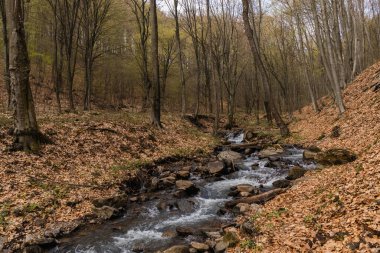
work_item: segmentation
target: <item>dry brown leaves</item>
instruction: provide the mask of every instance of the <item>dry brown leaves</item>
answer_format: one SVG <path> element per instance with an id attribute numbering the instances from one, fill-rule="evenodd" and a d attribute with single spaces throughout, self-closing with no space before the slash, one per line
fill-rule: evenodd
<path id="1" fill-rule="evenodd" d="M 45 116 L 40 118 L 41 130 L 53 140 L 55 144 L 44 146 L 40 156 L 27 154 L 22 152 L 12 153 L 3 152 L 7 146 L 12 142 L 12 138 L 6 134 L 7 127 L 0 125 L 0 175 L 1 179 L 0 192 L 0 237 L 5 236 L 15 250 L 19 247 L 26 234 L 38 234 L 46 227 L 56 222 L 77 220 L 91 213 L 93 208 L 92 201 L 97 198 L 108 197 L 120 194 L 119 186 L 132 175 L 136 166 L 163 157 L 175 155 L 188 155 L 199 150 L 208 151 L 215 141 L 208 134 L 204 134 L 189 123 L 175 116 L 165 116 L 163 120 L 165 128 L 161 130 L 157 130 L 149 125 L 148 115 L 123 112 L 119 113 L 99 112 L 101 113 L 87 113 L 82 115 L 70 114 L 59 116 Z M 8 115 L 0 115 L 1 122 L 8 122 Z"/>
<path id="2" fill-rule="evenodd" d="M 325 108 L 319 113 L 313 112 L 311 107 L 304 108 L 302 114 L 296 114 L 297 121 L 290 126 L 295 137 L 288 142 L 295 142 L 307 145 L 316 145 L 324 149 L 333 148 L 348 148 L 359 154 L 359 159 L 352 164 L 332 167 L 317 171 L 311 172 L 295 186 L 286 193 L 267 203 L 261 213 L 253 214 L 249 217 L 261 230 L 261 235 L 244 240 L 253 239 L 256 243 L 256 247 L 250 249 L 238 247 L 235 251 L 289 252 L 380 252 L 380 121 L 380 93 L 375 93 L 368 89 L 373 83 L 380 81 L 380 62 L 365 71 L 346 89 L 344 96 L 347 112 L 341 117 L 337 117 L 337 112 L 332 100 L 327 98 L 322 99 Z M 340 126 L 342 135 L 338 138 L 331 138 L 330 134 L 333 126 Z"/>

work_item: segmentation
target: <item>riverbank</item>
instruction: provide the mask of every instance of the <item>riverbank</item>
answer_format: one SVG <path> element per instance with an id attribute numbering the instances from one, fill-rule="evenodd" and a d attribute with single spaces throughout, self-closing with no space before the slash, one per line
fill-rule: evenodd
<path id="1" fill-rule="evenodd" d="M 94 216 L 94 201 L 99 199 L 110 198 L 121 195 L 125 197 L 125 182 L 137 176 L 137 170 L 156 161 L 164 163 L 166 158 L 184 159 L 188 158 L 201 157 L 210 153 L 218 141 L 203 129 L 198 128 L 189 122 L 176 116 L 164 116 L 163 120 L 165 129 L 159 131 L 149 125 L 149 116 L 145 114 L 136 114 L 125 112 L 114 113 L 104 112 L 94 112 L 82 114 L 46 115 L 39 119 L 42 131 L 52 140 L 54 144 L 44 146 L 40 155 L 25 154 L 21 152 L 13 153 L 8 153 L 4 151 L 12 141 L 12 137 L 6 132 L 11 125 L 11 121 L 8 115 L 0 115 L 0 176 L 2 180 L 0 188 L 0 251 L 8 250 L 13 251 L 21 248 L 32 240 L 45 237 L 44 232 L 59 229 L 53 233 L 67 233 L 75 229 L 83 223 L 94 222 L 99 222 L 102 218 Z"/>
<path id="2" fill-rule="evenodd" d="M 373 87 L 379 80 L 380 63 L 377 63 L 362 73 L 344 92 L 344 98 L 347 109 L 345 114 L 338 117 L 333 101 L 327 98 L 322 99 L 323 109 L 318 113 L 313 112 L 311 107 L 304 108 L 301 113 L 296 113 L 294 120 L 290 126 L 292 137 L 285 141 L 292 143 L 298 143 L 308 146 L 316 146 L 325 150 L 331 148 L 347 148 L 358 154 L 358 159 L 353 163 L 342 165 L 326 167 L 321 170 L 307 173 L 306 177 L 288 191 L 266 204 L 259 213 L 251 213 L 240 220 L 250 220 L 260 232 L 253 236 L 242 235 L 242 242 L 238 248 L 246 251 L 279 252 L 380 252 L 380 118 L 380 93 Z"/>

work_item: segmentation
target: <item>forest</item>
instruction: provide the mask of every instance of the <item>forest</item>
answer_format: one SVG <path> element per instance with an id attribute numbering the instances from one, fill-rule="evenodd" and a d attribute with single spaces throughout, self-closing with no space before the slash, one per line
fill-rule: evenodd
<path id="1" fill-rule="evenodd" d="M 0 130 L 0 252 L 168 252 L 379 252 L 380 248 L 380 145 L 380 96 L 380 0 L 16 0 L 0 0 L 1 21 Z"/>

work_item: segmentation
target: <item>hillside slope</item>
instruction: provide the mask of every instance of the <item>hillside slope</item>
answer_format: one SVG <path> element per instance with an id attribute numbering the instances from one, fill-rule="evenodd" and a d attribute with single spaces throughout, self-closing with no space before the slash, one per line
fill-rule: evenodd
<path id="1" fill-rule="evenodd" d="M 260 213 L 251 214 L 250 219 L 261 233 L 254 238 L 245 238 L 241 246 L 247 251 L 259 250 L 263 252 L 380 252 L 380 112 L 380 91 L 375 91 L 374 85 L 380 82 L 380 62 L 365 70 L 345 91 L 344 96 L 347 112 L 342 116 L 338 118 L 336 108 L 332 100 L 327 98 L 322 99 L 325 108 L 319 113 L 314 113 L 311 107 L 304 108 L 302 112 L 295 115 L 296 119 L 290 128 L 294 134 L 291 142 L 301 143 L 305 145 L 315 145 L 323 149 L 334 148 L 347 148 L 358 154 L 359 159 L 350 165 L 335 166 L 308 173 L 306 177 L 286 193 L 265 205 Z M 336 138 L 331 137 L 331 132 L 334 127 L 340 127 L 340 136 Z"/>

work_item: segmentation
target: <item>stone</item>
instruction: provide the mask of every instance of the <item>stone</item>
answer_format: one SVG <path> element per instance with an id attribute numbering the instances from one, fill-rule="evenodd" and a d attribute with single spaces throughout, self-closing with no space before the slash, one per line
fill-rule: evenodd
<path id="1" fill-rule="evenodd" d="M 43 236 L 37 235 L 27 234 L 24 241 L 24 246 L 43 246 L 47 247 L 48 246 L 52 246 L 56 245 L 57 241 L 53 238 L 47 238 Z"/>
<path id="2" fill-rule="evenodd" d="M 215 246 L 214 251 L 216 253 L 224 253 L 227 249 L 229 247 L 228 243 L 223 240 L 222 240 L 218 242 L 217 242 Z"/>
<path id="3" fill-rule="evenodd" d="M 249 184 L 241 184 L 236 186 L 236 190 L 239 192 L 248 192 L 250 193 L 255 191 L 256 189 L 257 188 Z"/>
<path id="4" fill-rule="evenodd" d="M 268 148 L 263 150 L 259 152 L 258 156 L 261 158 L 269 158 L 269 157 L 278 155 L 284 152 L 284 149 L 281 147 L 270 147 Z"/>
<path id="5" fill-rule="evenodd" d="M 170 187 L 174 185 L 176 181 L 176 177 L 173 177 L 169 176 L 164 178 L 163 178 L 159 180 L 159 187 L 160 189 L 164 189 Z"/>
<path id="6" fill-rule="evenodd" d="M 239 209 L 240 214 L 241 213 L 246 213 L 250 211 L 250 205 L 246 203 L 241 203 L 235 206 Z"/>
<path id="7" fill-rule="evenodd" d="M 260 232 L 260 230 L 250 222 L 248 221 L 247 221 L 240 225 L 240 231 L 244 234 L 250 236 L 255 236 L 259 234 Z"/>
<path id="8" fill-rule="evenodd" d="M 285 178 L 288 180 L 295 180 L 304 176 L 307 171 L 307 170 L 302 168 L 298 166 L 293 166 L 295 167 L 292 167 L 288 173 L 288 176 Z"/>
<path id="9" fill-rule="evenodd" d="M 100 208 L 93 208 L 93 211 L 96 217 L 102 220 L 107 220 L 113 217 L 117 214 L 118 210 L 112 207 L 106 206 L 104 206 Z"/>
<path id="10" fill-rule="evenodd" d="M 120 194 L 122 195 L 114 196 L 115 197 L 97 199 L 93 201 L 94 206 L 98 208 L 105 206 L 110 206 L 116 208 L 125 207 L 127 203 L 128 198 L 126 194 Z"/>
<path id="11" fill-rule="evenodd" d="M 184 171 L 179 171 L 176 176 L 177 176 L 178 179 L 188 179 L 190 177 L 190 173 L 189 171 L 183 170 Z"/>
<path id="12" fill-rule="evenodd" d="M 250 192 L 240 192 L 240 196 L 243 197 L 248 197 L 252 195 Z"/>
<path id="13" fill-rule="evenodd" d="M 194 201 L 187 199 L 181 199 L 177 201 L 177 205 L 179 210 L 183 212 L 188 212 L 186 213 L 193 211 L 194 209 L 195 204 Z"/>
<path id="14" fill-rule="evenodd" d="M 243 159 L 243 157 L 240 153 L 233 151 L 221 151 L 223 152 L 219 153 L 218 158 L 220 160 L 225 161 L 229 163 L 234 163 L 236 161 Z"/>
<path id="15" fill-rule="evenodd" d="M 175 201 L 171 200 L 168 201 L 162 200 L 156 205 L 158 206 L 156 206 L 158 210 L 162 211 L 169 210 L 167 209 L 171 210 L 175 208 L 177 208 L 177 203 Z"/>
<path id="16" fill-rule="evenodd" d="M 222 175 L 226 172 L 224 163 L 219 161 L 215 161 L 217 162 L 210 162 L 207 167 L 208 167 L 209 174 L 213 175 L 214 176 Z"/>
<path id="17" fill-rule="evenodd" d="M 278 188 L 286 188 L 290 186 L 291 182 L 292 181 L 288 180 L 284 179 L 285 180 L 279 180 L 275 181 L 272 183 L 273 187 Z"/>
<path id="18" fill-rule="evenodd" d="M 317 152 L 309 151 L 310 150 L 305 150 L 303 153 L 303 158 L 307 160 L 315 160 L 318 154 Z"/>
<path id="19" fill-rule="evenodd" d="M 356 154 L 349 150 L 343 149 L 331 149 L 324 152 L 321 152 L 317 155 L 315 160 L 319 163 L 323 165 L 340 165 L 352 162 L 356 160 L 357 158 Z"/>
<path id="20" fill-rule="evenodd" d="M 176 231 L 179 236 L 181 236 L 185 237 L 191 235 L 200 235 L 201 233 L 202 232 L 198 231 L 191 227 L 176 227 Z"/>
<path id="21" fill-rule="evenodd" d="M 175 245 L 177 246 L 173 246 L 168 249 L 166 249 L 166 250 L 162 252 L 165 253 L 189 253 L 189 247 L 184 245 Z"/>
<path id="22" fill-rule="evenodd" d="M 42 253 L 43 251 L 41 247 L 37 245 L 32 245 L 34 246 L 28 246 L 24 248 L 22 252 L 25 253 Z"/>
<path id="23" fill-rule="evenodd" d="M 198 193 L 199 192 L 199 188 L 196 187 L 192 181 L 186 180 L 179 180 L 177 181 L 176 182 L 176 186 L 178 190 L 182 190 L 186 192 L 186 193 L 190 195 L 194 195 Z"/>
<path id="24" fill-rule="evenodd" d="M 234 232 L 229 231 L 229 232 L 226 233 L 223 237 L 223 241 L 227 243 L 228 246 L 226 247 L 232 247 L 236 246 L 239 242 L 239 240 L 237 234 Z"/>
<path id="25" fill-rule="evenodd" d="M 151 190 L 155 191 L 159 189 L 159 181 L 160 181 L 157 177 L 153 177 L 151 180 L 151 184 L 150 186 Z"/>
<path id="26" fill-rule="evenodd" d="M 190 245 L 191 247 L 195 249 L 199 252 L 203 252 L 208 251 L 210 247 L 208 247 L 210 246 L 204 243 L 195 242 L 191 242 Z"/>
<path id="27" fill-rule="evenodd" d="M 217 239 L 221 238 L 222 236 L 220 232 L 205 232 L 205 234 L 206 234 L 208 238 L 216 240 Z"/>
<path id="28" fill-rule="evenodd" d="M 163 237 L 168 238 L 173 238 L 177 236 L 177 235 L 176 231 L 170 230 L 165 231 L 163 233 Z"/>

